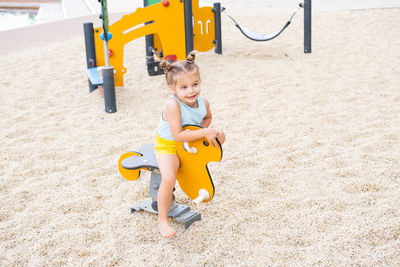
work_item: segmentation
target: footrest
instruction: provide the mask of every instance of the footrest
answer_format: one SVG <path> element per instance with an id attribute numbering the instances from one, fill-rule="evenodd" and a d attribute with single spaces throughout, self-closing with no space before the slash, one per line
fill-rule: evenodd
<path id="1" fill-rule="evenodd" d="M 103 67 L 93 67 L 95 68 L 90 68 L 86 70 L 88 78 L 89 78 L 90 82 L 94 85 L 98 86 L 103 84 L 103 78 L 104 77 L 100 76 L 100 72 L 102 71 Z"/>
<path id="2" fill-rule="evenodd" d="M 202 220 L 201 219 L 201 214 L 196 211 L 191 210 L 188 206 L 176 203 L 172 203 L 170 209 L 168 213 L 168 216 L 173 218 L 176 222 L 183 223 L 184 223 L 185 229 L 186 230 L 193 222 Z M 147 200 L 140 202 L 135 205 L 131 209 L 131 213 L 142 210 L 155 214 L 158 214 L 158 211 L 154 209 L 152 204 L 153 200 Z"/>
<path id="3" fill-rule="evenodd" d="M 131 208 L 131 213 L 135 213 L 133 212 L 138 211 L 143 210 L 151 213 L 158 214 L 158 212 L 152 208 L 152 200 L 145 200 L 147 201 L 143 201 L 136 204 Z"/>
<path id="4" fill-rule="evenodd" d="M 201 214 L 196 211 L 190 210 L 189 211 L 185 213 L 178 217 L 174 218 L 177 222 L 182 223 L 184 223 L 185 227 L 185 231 L 193 222 L 198 221 L 202 220 L 201 219 Z"/>

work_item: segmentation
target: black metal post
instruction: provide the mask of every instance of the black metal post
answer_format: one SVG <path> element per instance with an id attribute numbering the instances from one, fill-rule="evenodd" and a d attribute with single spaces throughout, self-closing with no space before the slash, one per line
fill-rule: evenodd
<path id="1" fill-rule="evenodd" d="M 185 33 L 186 51 L 186 55 L 187 55 L 192 51 L 194 50 L 193 31 L 193 21 L 192 4 L 192 0 L 184 0 L 184 9 L 185 29 Z"/>
<path id="2" fill-rule="evenodd" d="M 147 69 L 149 76 L 153 76 L 160 75 L 165 73 L 163 69 L 161 69 L 159 65 L 160 63 L 159 61 L 155 61 L 154 56 L 153 50 L 154 48 L 154 34 L 150 34 L 145 36 L 146 60 Z M 144 7 L 150 6 L 148 0 L 144 0 L 143 3 Z M 151 23 L 153 22 L 145 22 L 145 26 Z"/>
<path id="3" fill-rule="evenodd" d="M 105 107 L 105 111 L 108 113 L 114 113 L 117 111 L 116 106 L 115 88 L 114 75 L 114 71 L 113 67 L 104 67 L 103 72 L 102 70 L 103 80 L 104 93 Z"/>
<path id="4" fill-rule="evenodd" d="M 94 32 L 93 23 L 89 22 L 83 24 L 84 30 L 85 45 L 86 53 L 87 68 L 89 69 L 90 68 L 97 67 L 97 63 L 95 49 Z M 95 91 L 94 90 L 98 87 L 91 83 L 89 79 L 88 78 L 89 86 L 89 92 Z"/>
<path id="5" fill-rule="evenodd" d="M 305 0 L 304 3 L 304 53 L 311 53 L 311 9 L 311 0 Z"/>
<path id="6" fill-rule="evenodd" d="M 146 35 L 145 37 L 146 53 L 146 61 L 147 65 L 154 62 L 154 55 L 152 51 L 153 45 L 154 47 L 153 34 L 150 35 Z M 148 2 L 149 1 L 145 0 L 143 2 L 144 7 L 146 7 L 148 6 Z M 150 22 L 145 22 L 145 25 L 152 23 Z"/>
<path id="7" fill-rule="evenodd" d="M 215 53 L 218 54 L 222 54 L 222 42 L 221 23 L 221 4 L 219 3 L 215 3 L 214 2 L 212 11 L 214 12 L 214 16 L 215 32 L 215 38 L 214 42 L 215 46 Z"/>

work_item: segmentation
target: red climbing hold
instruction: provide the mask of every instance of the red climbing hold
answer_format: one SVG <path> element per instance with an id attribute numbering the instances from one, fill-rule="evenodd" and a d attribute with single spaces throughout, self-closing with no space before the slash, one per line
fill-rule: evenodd
<path id="1" fill-rule="evenodd" d="M 164 59 L 172 63 L 172 62 L 176 62 L 177 58 L 177 56 L 175 55 L 166 55 Z"/>

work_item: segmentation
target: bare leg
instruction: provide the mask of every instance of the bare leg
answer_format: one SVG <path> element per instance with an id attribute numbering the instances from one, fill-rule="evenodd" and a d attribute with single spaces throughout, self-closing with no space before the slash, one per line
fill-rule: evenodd
<path id="1" fill-rule="evenodd" d="M 172 198 L 172 194 L 176 181 L 176 176 L 179 166 L 179 159 L 177 155 L 168 154 L 160 156 L 157 160 L 160 171 L 162 176 L 161 183 L 160 187 L 158 191 L 157 201 L 158 205 L 158 215 L 159 230 L 162 236 L 166 238 L 170 238 L 174 236 L 176 232 L 170 225 L 168 221 L 168 212 L 171 204 Z"/>

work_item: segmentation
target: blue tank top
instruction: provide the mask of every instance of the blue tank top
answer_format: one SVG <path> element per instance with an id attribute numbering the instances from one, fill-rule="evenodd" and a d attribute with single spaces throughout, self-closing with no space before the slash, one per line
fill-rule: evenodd
<path id="1" fill-rule="evenodd" d="M 203 99 L 200 95 L 197 100 L 198 104 L 198 108 L 192 108 L 188 106 L 176 97 L 172 96 L 179 102 L 181 111 L 181 119 L 182 127 L 186 125 L 195 125 L 199 126 L 201 122 L 207 114 L 207 110 Z M 157 133 L 159 136 L 167 140 L 174 140 L 168 122 L 164 120 L 161 113 L 161 115 L 158 126 Z"/>

